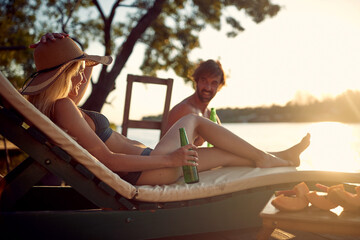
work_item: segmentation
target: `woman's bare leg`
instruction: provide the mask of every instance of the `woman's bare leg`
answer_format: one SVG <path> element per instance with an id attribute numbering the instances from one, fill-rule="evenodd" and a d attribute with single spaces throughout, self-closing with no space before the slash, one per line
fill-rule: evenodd
<path id="1" fill-rule="evenodd" d="M 270 152 L 270 154 L 272 154 L 279 158 L 288 160 L 292 162 L 292 166 L 299 166 L 300 164 L 300 155 L 310 144 L 310 134 L 307 134 L 299 143 L 293 146 L 286 150 L 277 152 Z"/>
<path id="2" fill-rule="evenodd" d="M 147 171 L 143 171 L 140 177 L 137 182 L 137 185 L 164 185 L 171 184 L 177 181 L 182 175 L 182 171 L 181 167 L 177 167 L 179 168 L 167 168 L 152 170 Z"/>
<path id="3" fill-rule="evenodd" d="M 253 166 L 266 168 L 270 167 L 289 166 L 298 165 L 300 153 L 308 147 L 310 140 L 310 135 L 308 135 L 298 144 L 286 150 L 270 154 L 258 149 L 242 139 L 228 130 L 208 120 L 208 119 L 191 114 L 184 117 L 174 124 L 173 126 L 161 140 L 151 154 L 165 154 L 173 152 L 180 147 L 180 143 L 179 128 L 184 127 L 186 131 L 190 144 L 198 136 L 202 137 L 206 140 L 211 142 L 216 146 L 213 148 L 198 148 L 199 160 L 199 172 L 220 166 Z M 138 184 L 152 184 L 151 182 L 157 182 L 153 184 L 166 184 L 176 181 L 182 174 L 181 168 L 173 169 L 161 169 L 143 172 L 139 180 Z"/>
<path id="4" fill-rule="evenodd" d="M 180 147 L 179 128 L 184 127 L 187 133 L 190 142 L 193 142 L 197 136 L 201 136 L 206 140 L 212 142 L 216 148 L 220 149 L 223 151 L 233 154 L 242 159 L 253 161 L 257 167 L 271 167 L 295 165 L 299 158 L 300 153 L 306 149 L 310 142 L 310 135 L 305 136 L 300 143 L 284 151 L 278 152 L 271 154 L 265 152 L 253 146 L 227 129 L 212 122 L 205 118 L 191 114 L 182 118 L 177 122 L 173 126 L 161 140 L 155 148 L 152 154 L 164 154 L 169 153 Z M 218 162 L 219 166 L 228 165 L 229 161 L 224 157 Z M 203 152 L 210 151 L 209 149 L 205 148 Z M 242 166 L 243 162 L 240 161 L 239 165 Z M 201 161 L 201 155 L 198 160 Z M 230 165 L 234 165 L 232 161 Z"/>
<path id="5" fill-rule="evenodd" d="M 151 153 L 151 155 L 162 154 L 167 154 L 173 152 L 181 146 L 180 142 L 179 127 L 185 127 L 190 144 L 197 137 L 194 134 L 194 130 L 197 124 L 196 121 L 191 121 L 191 119 L 185 116 L 170 128 Z M 167 168 L 145 171 L 143 171 L 137 183 L 138 185 L 142 185 L 149 184 L 147 185 L 166 184 L 170 184 L 176 181 L 180 177 L 182 176 L 182 171 L 181 166 L 177 168 Z"/>
<path id="6" fill-rule="evenodd" d="M 252 161 L 248 159 L 243 158 L 215 147 L 211 147 L 213 148 L 198 148 L 197 152 L 198 152 L 199 157 L 198 166 L 198 171 L 204 171 L 221 166 L 239 166 L 256 167 L 255 163 Z"/>
<path id="7" fill-rule="evenodd" d="M 217 159 L 221 159 L 222 166 L 241 166 L 260 167 L 264 168 L 273 166 L 268 166 L 266 161 L 259 162 L 257 166 L 254 161 L 240 157 L 231 153 L 224 151 L 215 147 L 211 148 L 200 148 L 197 150 L 199 155 L 199 164 L 198 168 L 200 172 L 206 170 L 219 166 Z M 269 152 L 277 158 L 289 160 L 286 162 L 286 166 L 300 166 L 300 154 L 309 146 L 310 142 L 310 136 L 308 133 L 299 143 L 288 149 L 283 151 L 277 152 Z M 270 161 L 272 165 L 274 161 Z M 282 160 L 279 161 L 282 162 Z"/>
<path id="8" fill-rule="evenodd" d="M 211 148 L 198 148 L 197 150 L 199 158 L 198 172 L 209 170 L 221 166 L 244 166 L 255 167 L 254 162 L 250 160 L 242 158 L 233 154 L 222 150 L 215 147 Z M 166 169 L 161 169 L 146 171 L 143 172 L 137 183 L 139 185 L 150 184 L 148 185 L 165 184 L 170 184 L 175 182 L 178 178 L 182 176 L 182 172 L 181 168 L 164 168 Z M 151 154 L 156 154 L 155 149 Z"/>

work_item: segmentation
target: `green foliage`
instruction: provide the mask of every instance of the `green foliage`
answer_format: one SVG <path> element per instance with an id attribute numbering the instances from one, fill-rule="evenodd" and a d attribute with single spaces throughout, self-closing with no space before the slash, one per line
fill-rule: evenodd
<path id="1" fill-rule="evenodd" d="M 140 68 L 144 74 L 156 76 L 157 71 L 172 69 L 187 82 L 195 64 L 189 58 L 189 54 L 196 48 L 200 47 L 199 34 L 208 25 L 220 31 L 223 23 L 231 27 L 226 36 L 234 37 L 245 29 L 240 22 L 240 14 L 248 15 L 257 23 L 262 21 L 267 17 L 276 15 L 280 7 L 271 3 L 270 0 L 156 0 L 149 1 L 145 0 L 114 1 L 105 12 L 99 0 L 77 0 L 73 1 L 63 0 L 29 0 L 5 0 L 0 3 L 1 14 L 0 25 L 2 30 L 0 34 L 0 47 L 13 46 L 22 46 L 23 51 L 2 51 L 0 58 L 1 71 L 10 79 L 24 79 L 34 71 L 31 55 L 32 51 L 26 48 L 30 44 L 36 42 L 45 32 L 67 32 L 80 43 L 85 50 L 91 40 L 104 44 L 104 54 L 114 56 L 116 60 L 111 70 L 104 66 L 99 77 L 98 84 L 93 84 L 93 92 L 88 100 L 101 101 L 93 110 L 100 110 L 108 94 L 114 89 L 115 80 L 125 65 L 136 43 L 140 43 L 145 46 L 144 59 Z M 95 103 L 90 101 L 89 106 Z"/>
<path id="2" fill-rule="evenodd" d="M 178 0 L 176 1 L 168 1 L 164 4 L 162 13 L 151 26 L 142 38 L 147 47 L 141 69 L 144 74 L 155 76 L 158 70 L 164 70 L 173 69 L 177 75 L 182 77 L 186 81 L 190 81 L 191 74 L 195 67 L 194 63 L 189 60 L 189 55 L 193 49 L 200 47 L 199 38 L 200 32 L 208 25 L 220 31 L 222 17 L 226 18 L 226 23 L 231 27 L 231 31 L 227 33 L 227 37 L 235 37 L 240 32 L 244 31 L 244 28 L 240 25 L 239 16 L 230 16 L 225 9 L 230 8 L 235 8 L 240 11 L 244 10 L 255 22 L 261 22 L 267 16 L 274 16 L 280 9 L 279 5 L 274 5 L 266 0 L 250 0 L 236 1 L 202 0 L 184 1 Z"/>
<path id="3" fill-rule="evenodd" d="M 83 49 L 87 48 L 89 44 L 89 40 L 94 40 L 92 39 L 100 40 L 103 27 L 101 23 L 98 18 L 92 19 L 87 15 L 93 15 L 94 11 L 87 12 L 87 10 L 93 6 L 91 1 L 89 0 L 84 1 L 84 0 L 69 1 L 65 0 L 47 0 L 49 1 L 44 1 L 41 10 L 41 14 L 42 18 L 37 22 L 44 28 L 41 32 L 40 36 L 47 32 L 64 32 L 68 33 L 80 44 Z"/>
<path id="4" fill-rule="evenodd" d="M 36 14 L 40 0 L 35 1 L 19 0 L 6 0 L 1 3 L 0 8 L 0 47 L 6 49 L 19 49 L 18 51 L 14 50 L 5 50 L 0 53 L 0 71 L 13 82 L 15 86 L 19 86 L 24 81 L 24 77 L 28 72 L 32 72 L 34 69 L 31 63 L 28 59 L 32 59 L 32 51 L 26 47 L 34 42 L 35 37 L 34 34 L 34 23 L 36 19 Z"/>
<path id="5" fill-rule="evenodd" d="M 0 48 L 1 52 L 0 57 L 0 71 L 17 87 L 21 87 L 26 78 L 36 71 L 33 61 L 33 50 L 28 47 L 30 44 L 38 42 L 41 36 L 47 32 L 63 32 L 62 26 L 67 23 L 73 31 L 79 34 L 71 34 L 76 37 L 81 35 L 84 40 L 84 47 L 88 46 L 87 34 L 82 35 L 81 33 L 85 26 L 79 23 L 81 20 L 78 16 L 79 5 L 74 5 L 73 1 L 55 1 L 49 0 L 47 3 L 39 0 L 7 0 L 0 3 L 0 11 L 1 15 L 0 20 Z M 89 1 L 82 1 L 83 8 L 89 5 Z M 72 15 L 71 22 L 68 17 L 71 11 L 78 13 Z"/>

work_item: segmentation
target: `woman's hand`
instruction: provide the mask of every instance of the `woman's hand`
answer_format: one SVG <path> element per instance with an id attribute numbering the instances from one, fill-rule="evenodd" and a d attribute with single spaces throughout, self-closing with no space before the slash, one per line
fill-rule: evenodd
<path id="1" fill-rule="evenodd" d="M 182 147 L 169 154 L 170 160 L 173 164 L 174 167 L 184 166 L 185 165 L 194 166 L 198 166 L 198 154 L 196 150 L 197 148 L 196 146 L 192 144 L 188 144 L 188 145 Z"/>
<path id="2" fill-rule="evenodd" d="M 61 39 L 69 36 L 69 34 L 63 33 L 45 33 L 47 34 L 43 35 L 38 43 L 32 44 L 28 47 L 31 48 L 36 48 L 39 44 L 40 43 L 45 43 L 49 40 L 51 41 L 55 41 L 57 39 Z"/>

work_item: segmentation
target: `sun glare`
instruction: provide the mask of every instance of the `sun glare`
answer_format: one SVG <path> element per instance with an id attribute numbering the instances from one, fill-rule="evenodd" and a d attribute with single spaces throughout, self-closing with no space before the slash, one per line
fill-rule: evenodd
<path id="1" fill-rule="evenodd" d="M 311 133 L 311 143 L 309 148 L 303 153 L 302 158 L 303 160 L 299 168 L 304 169 L 311 169 L 333 171 L 360 172 L 360 146 L 358 129 L 345 124 L 334 122 L 322 122 L 320 123 L 316 123 L 309 125 L 308 133 Z"/>

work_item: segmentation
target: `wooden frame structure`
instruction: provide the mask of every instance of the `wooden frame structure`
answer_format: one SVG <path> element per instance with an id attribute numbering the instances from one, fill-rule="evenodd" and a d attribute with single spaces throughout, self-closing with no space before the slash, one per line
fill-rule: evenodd
<path id="1" fill-rule="evenodd" d="M 123 117 L 122 130 L 122 135 L 127 136 L 128 127 L 129 128 L 156 129 L 160 129 L 160 139 L 165 133 L 165 129 L 168 117 L 168 112 L 169 112 L 173 83 L 173 79 L 165 79 L 153 77 L 132 75 L 129 74 L 127 77 L 127 86 L 126 91 L 124 113 Z M 157 84 L 166 86 L 166 92 L 164 108 L 161 121 L 157 121 L 155 120 L 151 121 L 147 121 L 131 120 L 129 119 L 131 100 L 133 83 L 135 82 L 147 84 Z"/>

